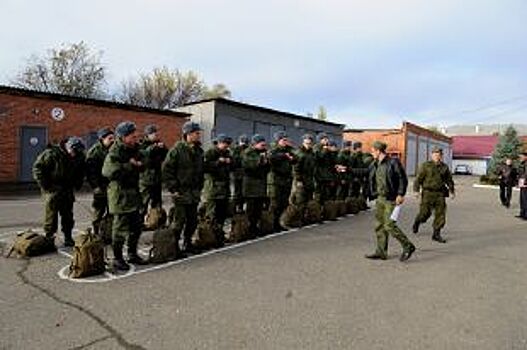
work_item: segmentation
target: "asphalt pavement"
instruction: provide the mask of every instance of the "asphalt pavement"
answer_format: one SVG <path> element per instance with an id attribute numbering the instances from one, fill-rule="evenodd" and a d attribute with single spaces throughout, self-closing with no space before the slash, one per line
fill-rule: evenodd
<path id="1" fill-rule="evenodd" d="M 448 222 L 445 232 L 448 244 L 432 243 L 430 224 L 423 225 L 419 236 L 410 232 L 417 205 L 416 199 L 409 196 L 401 214 L 400 225 L 419 249 L 407 263 L 399 263 L 400 246 L 391 239 L 389 261 L 371 261 L 363 257 L 374 249 L 373 212 L 365 212 L 330 223 L 289 232 L 188 260 L 114 278 L 105 278 L 89 283 L 61 278 L 60 273 L 70 262 L 66 254 L 54 254 L 31 259 L 0 259 L 0 349 L 369 349 L 527 349 L 527 222 L 513 218 L 518 210 L 516 191 L 513 207 L 508 210 L 499 206 L 496 190 L 472 187 L 473 177 L 459 178 L 458 198 L 449 201 Z M 42 210 L 39 197 L 0 199 L 0 237 L 7 245 L 16 231 L 31 226 L 37 227 Z M 81 196 L 76 210 L 79 226 L 89 225 L 89 197 Z"/>

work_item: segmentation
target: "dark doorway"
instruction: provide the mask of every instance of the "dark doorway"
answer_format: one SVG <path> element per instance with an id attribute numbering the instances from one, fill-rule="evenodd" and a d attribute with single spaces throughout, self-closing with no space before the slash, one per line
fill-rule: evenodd
<path id="1" fill-rule="evenodd" d="M 19 181 L 24 182 L 33 182 L 32 169 L 34 163 L 39 154 L 47 147 L 47 127 L 27 127 L 25 126 L 20 128 L 20 172 Z"/>

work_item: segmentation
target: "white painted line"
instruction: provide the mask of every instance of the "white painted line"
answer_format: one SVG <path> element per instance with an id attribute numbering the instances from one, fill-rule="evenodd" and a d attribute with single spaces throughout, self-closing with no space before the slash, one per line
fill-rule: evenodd
<path id="1" fill-rule="evenodd" d="M 490 189 L 499 190 L 500 188 L 499 186 L 493 185 L 477 184 L 473 184 L 473 187 L 476 188 L 481 188 Z M 517 187 L 513 187 L 513 191 L 519 191 L 521 190 Z"/>

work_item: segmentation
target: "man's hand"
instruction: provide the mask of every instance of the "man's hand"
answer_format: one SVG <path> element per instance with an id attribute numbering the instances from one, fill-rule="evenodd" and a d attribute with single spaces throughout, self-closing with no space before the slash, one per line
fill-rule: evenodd
<path id="1" fill-rule="evenodd" d="M 131 158 L 130 161 L 131 164 L 136 167 L 142 167 L 142 165 L 143 165 L 141 161 L 137 161 L 135 158 Z"/>
<path id="2" fill-rule="evenodd" d="M 405 199 L 404 196 L 398 195 L 396 198 L 396 205 L 400 205 L 403 204 Z"/>
<path id="3" fill-rule="evenodd" d="M 414 195 L 416 199 L 419 199 L 421 194 L 419 193 L 421 192 L 414 192 Z"/>

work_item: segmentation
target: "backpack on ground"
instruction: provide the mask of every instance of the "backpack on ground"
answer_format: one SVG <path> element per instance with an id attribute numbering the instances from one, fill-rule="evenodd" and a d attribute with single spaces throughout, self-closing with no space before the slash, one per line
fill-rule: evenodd
<path id="1" fill-rule="evenodd" d="M 346 215 L 347 213 L 347 208 L 346 204 L 344 200 L 336 200 L 335 203 L 337 207 L 338 216 L 341 217 Z"/>
<path id="2" fill-rule="evenodd" d="M 231 231 L 227 237 L 227 241 L 230 242 L 235 243 L 243 241 L 249 238 L 249 221 L 247 215 L 244 213 L 235 213 L 232 218 L 231 225 Z"/>
<path id="3" fill-rule="evenodd" d="M 263 210 L 260 219 L 260 227 L 259 225 L 261 235 L 268 235 L 273 233 L 274 231 L 274 217 L 273 213 L 271 209 L 265 209 L 267 210 Z"/>
<path id="4" fill-rule="evenodd" d="M 11 248 L 6 257 L 9 257 L 15 251 L 19 257 L 33 257 L 57 251 L 54 244 L 54 240 L 46 237 L 31 230 L 29 230 L 18 234 Z"/>
<path id="5" fill-rule="evenodd" d="M 294 228 L 301 227 L 303 222 L 303 214 L 301 208 L 298 206 L 293 204 L 289 204 L 285 211 L 282 214 L 280 218 L 280 225 L 286 228 Z"/>
<path id="6" fill-rule="evenodd" d="M 346 199 L 347 213 L 350 214 L 356 215 L 355 214 L 359 213 L 360 209 L 359 203 L 358 202 L 358 198 L 354 197 L 349 197 Z"/>
<path id="7" fill-rule="evenodd" d="M 326 220 L 333 221 L 337 219 L 338 215 L 338 211 L 339 209 L 335 201 L 326 201 L 323 206 L 323 216 L 324 220 Z"/>
<path id="8" fill-rule="evenodd" d="M 104 245 L 103 241 L 89 230 L 88 232 L 82 233 L 75 238 L 75 245 L 73 249 L 73 255 L 69 270 L 70 277 L 75 278 L 87 277 L 102 274 L 105 270 L 105 262 Z"/>
<path id="9" fill-rule="evenodd" d="M 358 198 L 359 208 L 361 210 L 367 210 L 368 208 L 368 206 L 366 198 L 362 195 L 361 194 Z"/>
<path id="10" fill-rule="evenodd" d="M 161 207 L 154 207 L 156 208 L 151 208 L 147 214 L 146 218 L 145 229 L 148 230 L 155 230 L 164 227 L 167 221 L 167 214 L 165 210 Z"/>
<path id="11" fill-rule="evenodd" d="M 192 239 L 192 243 L 196 248 L 204 250 L 216 247 L 218 244 L 217 236 L 216 235 L 217 229 L 217 225 L 213 220 L 206 216 L 200 218 L 197 228 L 194 234 Z"/>
<path id="12" fill-rule="evenodd" d="M 319 202 L 315 200 L 310 200 L 307 204 L 305 208 L 304 216 L 304 220 L 306 224 L 311 224 L 320 223 L 322 220 L 322 210 L 321 206 Z"/>
<path id="13" fill-rule="evenodd" d="M 152 242 L 152 247 L 149 254 L 149 262 L 158 264 L 167 262 L 174 259 L 176 257 L 178 249 L 175 235 L 173 229 L 167 228 L 154 230 Z"/>

